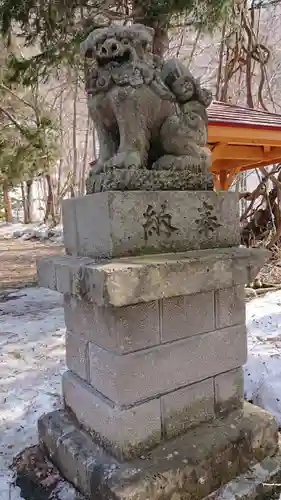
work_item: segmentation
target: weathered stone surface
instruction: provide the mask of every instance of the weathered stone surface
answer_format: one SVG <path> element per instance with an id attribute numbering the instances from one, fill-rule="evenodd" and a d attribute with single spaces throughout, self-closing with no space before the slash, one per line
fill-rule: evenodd
<path id="1" fill-rule="evenodd" d="M 253 299 L 257 297 L 258 295 L 257 296 L 257 292 L 256 290 L 252 288 L 246 287 L 245 290 L 245 295 L 246 301 L 252 300 Z"/>
<path id="2" fill-rule="evenodd" d="M 67 233 L 71 233 L 71 243 L 76 238 L 77 246 L 73 253 L 77 255 L 96 258 L 107 258 L 143 254 L 148 254 L 168 252 L 178 252 L 195 249 L 238 246 L 240 242 L 238 199 L 236 193 L 207 191 L 198 192 L 152 191 L 133 191 L 116 192 L 104 192 L 64 201 L 64 215 L 67 221 L 65 235 L 67 240 Z M 68 209 L 71 215 L 66 214 Z"/>
<path id="3" fill-rule="evenodd" d="M 218 415 L 226 414 L 233 410 L 242 406 L 244 398 L 244 383 L 243 372 L 242 368 L 238 368 L 238 369 L 230 371 L 226 373 L 222 373 L 215 377 L 215 409 Z"/>
<path id="4" fill-rule="evenodd" d="M 90 259 L 69 257 L 55 257 L 51 259 L 43 259 L 38 269 L 39 282 L 41 286 L 50 287 L 63 293 L 70 293 L 100 306 L 107 305 L 118 307 L 177 296 L 188 295 L 229 287 L 239 284 L 247 283 L 250 277 L 256 274 L 269 254 L 265 249 L 232 248 L 228 249 L 213 249 L 193 251 L 180 254 L 167 254 L 152 256 L 135 257 L 120 259 L 114 259 L 110 262 L 90 263 Z M 60 281 L 60 273 L 63 258 L 63 267 L 68 269 L 70 284 L 67 279 Z M 52 273 L 55 268 L 56 282 L 50 281 L 50 273 Z"/>
<path id="5" fill-rule="evenodd" d="M 109 499 L 111 496 L 106 496 L 109 491 L 106 485 L 106 481 L 110 478 L 112 473 L 119 468 L 119 463 L 110 455 L 106 454 L 102 448 L 95 444 L 87 433 L 82 431 L 74 422 L 69 413 L 62 410 L 58 410 L 51 413 L 43 415 L 38 421 L 38 428 L 40 444 L 44 447 L 50 458 L 57 466 L 64 477 L 89 499 L 93 498 L 92 494 L 97 493 L 97 498 Z M 103 474 L 99 477 L 99 471 Z"/>
<path id="6" fill-rule="evenodd" d="M 66 253 L 75 256 L 77 255 L 78 241 L 78 237 L 76 229 L 76 221 L 74 222 L 76 216 L 75 205 L 67 200 L 64 200 L 61 205 L 62 205 L 63 232 L 63 236 Z"/>
<path id="7" fill-rule="evenodd" d="M 135 455 L 153 447 L 161 440 L 161 421 L 160 400 L 157 399 L 145 402 L 140 405 L 128 408 L 122 408 L 103 398 L 87 384 L 70 372 L 63 373 L 63 395 L 66 406 L 72 411 L 81 425 L 99 442 L 109 449 L 115 456 L 130 458 Z"/>
<path id="8" fill-rule="evenodd" d="M 74 198 L 62 201 L 63 208 L 63 227 L 66 252 L 70 254 L 102 258 L 111 256 L 110 247 L 113 244 L 110 240 L 111 229 L 110 208 L 107 194 L 96 194 L 96 204 L 92 196 L 85 196 L 76 198 L 76 202 L 73 203 Z M 94 241 L 94 249 L 90 251 Z M 72 244 L 68 245 L 68 238 Z M 75 241 L 75 249 L 73 246 Z"/>
<path id="9" fill-rule="evenodd" d="M 215 294 L 216 325 L 217 328 L 222 328 L 233 325 L 241 323 L 245 321 L 245 288 L 242 284 L 238 286 L 229 288 L 217 290 Z"/>
<path id="10" fill-rule="evenodd" d="M 176 436 L 182 433 L 192 426 L 200 425 L 203 422 L 209 421 L 213 419 L 215 415 L 214 408 L 214 385 L 213 378 L 211 378 L 165 395 L 161 397 L 162 413 L 164 434 L 168 438 Z"/>
<path id="11" fill-rule="evenodd" d="M 121 405 L 130 404 L 168 392 L 243 365 L 246 361 L 247 347 L 245 325 L 241 325 L 196 336 L 132 353 L 121 355 L 114 354 L 89 343 L 90 372 L 90 381 L 92 386 L 111 400 Z"/>
<path id="12" fill-rule="evenodd" d="M 236 500 L 240 499 L 247 500 L 255 500 L 278 499 L 280 496 L 281 470 L 281 451 L 279 446 L 278 453 L 272 457 L 267 457 L 259 463 L 253 466 L 244 474 L 239 475 L 238 477 L 211 494 L 207 496 L 205 500 Z"/>
<path id="13" fill-rule="evenodd" d="M 85 380 L 89 380 L 89 362 L 88 345 L 88 341 L 81 336 L 75 335 L 67 330 L 66 337 L 66 364 L 69 369 L 76 374 L 81 378 Z"/>
<path id="14" fill-rule="evenodd" d="M 86 257 L 79 258 L 71 257 L 70 256 L 70 260 L 65 260 L 67 259 L 62 257 L 54 262 L 56 278 L 56 290 L 61 293 L 64 293 L 65 290 L 68 290 L 68 292 L 73 294 L 77 293 L 77 279 L 80 279 L 85 265 L 91 265 L 93 262 L 93 260 Z"/>
<path id="15" fill-rule="evenodd" d="M 227 417 L 192 429 L 183 435 L 160 445 L 142 458 L 122 463 L 118 462 L 93 443 L 86 435 L 75 427 L 68 414 L 62 411 L 57 411 L 44 416 L 40 419 L 38 424 L 40 440 L 44 443 L 50 455 L 65 477 L 76 485 L 89 499 L 106 500 L 165 500 L 183 499 L 188 493 L 193 498 L 200 500 L 247 469 L 255 463 L 275 454 L 278 446 L 277 437 L 277 425 L 273 417 L 262 410 L 245 403 L 244 409 L 234 412 Z"/>
<path id="16" fill-rule="evenodd" d="M 58 258 L 52 259 L 54 258 L 46 258 L 38 260 L 37 265 L 37 273 L 39 284 L 42 284 L 46 288 L 53 290 L 57 290 L 56 271 L 55 266 L 55 262 L 58 262 Z"/>
<path id="17" fill-rule="evenodd" d="M 87 192 L 119 188 L 113 181 L 115 171 L 125 171 L 120 189 L 143 189 L 141 175 L 138 182 L 132 183 L 131 168 L 136 171 L 150 169 L 163 172 L 156 181 L 158 188 L 160 179 L 164 182 L 166 171 L 172 171 L 174 175 L 174 183 L 170 185 L 173 190 L 186 188 L 184 172 L 196 168 L 202 177 L 202 188 L 206 188 L 207 182 L 210 178 L 211 152 L 206 148 L 208 119 L 206 109 L 211 103 L 211 93 L 201 87 L 199 82 L 182 63 L 175 59 L 165 60 L 152 54 L 153 29 L 139 25 L 111 26 L 102 30 L 94 30 L 82 45 L 85 58 L 85 79 L 89 112 L 95 124 L 99 141 L 99 158 L 92 170 L 98 174 L 105 171 L 102 182 L 87 184 Z M 155 179 L 150 175 L 151 182 Z M 178 181 L 182 176 L 183 182 Z"/>
<path id="18" fill-rule="evenodd" d="M 66 294 L 64 298 L 64 303 L 65 321 L 67 329 L 74 333 L 79 343 L 79 338 L 90 340 L 101 347 L 119 352 L 128 352 L 159 344 L 160 340 L 159 309 L 159 304 L 157 301 L 118 308 L 108 307 L 99 307 L 82 299 Z"/>
<path id="19" fill-rule="evenodd" d="M 112 169 L 96 174 L 94 168 L 91 172 L 87 180 L 87 194 L 108 191 L 132 191 L 143 190 L 151 192 L 160 190 L 167 191 L 207 191 L 213 189 L 213 176 L 211 171 L 207 172 L 203 170 L 201 165 L 196 162 L 193 166 L 190 160 L 189 169 L 179 170 L 172 169 L 168 170 L 126 169 L 119 170 Z"/>
<path id="20" fill-rule="evenodd" d="M 72 256 L 56 256 L 52 258 L 37 259 L 37 268 L 38 284 L 43 287 L 63 293 L 68 289 L 68 293 L 77 294 L 77 284 L 81 277 L 82 271 L 85 265 L 93 263 L 93 260 L 88 258 L 82 257 L 76 258 Z"/>
<path id="21" fill-rule="evenodd" d="M 162 327 L 161 340 L 163 342 L 176 340 L 214 330 L 215 326 L 214 297 L 214 292 L 207 292 L 198 294 L 178 297 L 174 297 L 170 299 L 164 299 L 161 304 Z"/>

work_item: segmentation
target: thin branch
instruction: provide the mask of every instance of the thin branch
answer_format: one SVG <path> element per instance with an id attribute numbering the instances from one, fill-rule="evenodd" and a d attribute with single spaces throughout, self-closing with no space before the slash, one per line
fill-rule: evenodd
<path id="1" fill-rule="evenodd" d="M 23 135 L 27 138 L 29 138 L 25 128 L 14 118 L 12 114 L 0 105 L 0 112 L 1 112 L 6 115 L 9 119 Z"/>
<path id="2" fill-rule="evenodd" d="M 16 93 L 8 87 L 2 83 L 0 83 L 0 88 L 1 88 L 12 95 L 16 98 L 21 102 L 32 109 L 34 112 L 34 106 Z"/>

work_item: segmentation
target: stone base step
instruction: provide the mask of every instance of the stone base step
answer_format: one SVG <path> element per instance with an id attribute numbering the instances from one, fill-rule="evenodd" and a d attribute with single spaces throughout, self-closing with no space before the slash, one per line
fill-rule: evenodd
<path id="1" fill-rule="evenodd" d="M 173 440 L 165 441 L 149 453 L 131 461 L 123 462 L 116 460 L 91 440 L 88 434 L 82 431 L 67 411 L 58 410 L 40 418 L 38 424 L 40 442 L 52 460 L 66 479 L 72 483 L 90 500 L 184 500 L 188 498 L 196 500 L 202 499 L 241 474 L 246 472 L 254 465 L 276 454 L 278 447 L 278 429 L 274 418 L 264 411 L 245 402 L 243 409 L 233 412 L 225 418 L 217 420 L 209 424 L 204 424 Z M 270 462 L 266 462 L 271 471 Z"/>
<path id="2" fill-rule="evenodd" d="M 259 463 L 250 468 L 245 474 L 242 474 L 213 493 L 207 496 L 204 500 L 255 500 L 253 499 L 262 500 L 279 500 L 281 493 L 281 450 L 279 444 L 279 449 L 277 453 L 274 457 L 268 457 Z"/>
<path id="3" fill-rule="evenodd" d="M 82 299 L 89 303 L 93 303 L 99 306 L 107 306 L 120 307 L 184 295 L 189 295 L 228 288 L 237 285 L 244 285 L 254 279 L 263 264 L 269 253 L 267 249 L 243 248 L 226 248 L 192 251 L 181 253 L 167 254 L 122 258 L 96 262 L 86 257 L 57 256 L 40 260 L 37 265 L 38 279 L 40 286 Z"/>

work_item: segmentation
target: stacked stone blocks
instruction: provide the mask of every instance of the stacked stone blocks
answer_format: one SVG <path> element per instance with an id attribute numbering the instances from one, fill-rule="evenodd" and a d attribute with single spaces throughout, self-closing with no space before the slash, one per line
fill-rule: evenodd
<path id="1" fill-rule="evenodd" d="M 243 286 L 228 289 L 143 303 L 119 308 L 109 307 L 99 307 L 66 294 L 64 298 L 65 318 L 67 328 L 66 349 L 66 358 L 69 371 L 63 376 L 63 391 L 66 404 L 89 431 L 101 437 L 105 443 L 109 442 L 119 456 L 128 456 L 155 445 L 159 440 L 175 436 L 188 428 L 213 419 L 219 414 L 241 407 L 243 398 L 243 379 L 241 367 L 246 359 L 246 337 L 244 319 Z M 128 427 L 131 431 L 128 436 Z M 119 428 L 117 439 L 116 432 Z"/>
<path id="2" fill-rule="evenodd" d="M 200 498 L 247 467 L 252 460 L 262 459 L 276 450 L 276 424 L 257 410 L 252 410 L 243 404 L 243 365 L 248 357 L 245 320 L 244 285 L 254 278 L 266 254 L 261 250 L 239 248 L 237 197 L 234 193 L 201 192 L 149 192 L 100 193 L 65 202 L 63 212 L 67 256 L 41 260 L 37 265 L 40 285 L 63 293 L 66 330 L 66 370 L 62 380 L 65 410 L 47 415 L 39 420 L 39 436 L 49 454 L 67 478 L 89 497 L 139 500 L 162 498 L 151 492 L 160 488 L 150 470 L 153 464 L 156 473 L 162 472 L 169 475 L 169 493 L 163 499 L 174 500 L 173 492 L 183 491 L 183 496 L 194 487 L 193 479 L 209 461 L 215 445 L 217 450 L 213 456 L 216 474 L 196 497 Z M 199 438 L 200 443 L 194 463 L 190 464 L 191 444 Z M 189 479 L 183 487 L 178 472 Z M 239 440 L 239 459 L 235 449 Z M 260 441 L 260 433 L 269 436 Z M 132 480 L 134 495 L 128 482 Z M 177 453 L 181 458 L 178 464 Z"/>
<path id="3" fill-rule="evenodd" d="M 119 258 L 119 266 L 130 254 L 170 251 L 186 248 L 230 247 L 240 241 L 237 229 L 237 202 L 235 194 L 207 192 L 124 192 L 98 194 L 64 202 L 63 214 L 66 249 L 71 256 L 68 263 L 62 258 L 48 275 L 50 286 L 64 293 L 65 320 L 67 329 L 66 344 L 66 359 L 68 370 L 63 377 L 63 392 L 65 404 L 92 436 L 119 457 L 129 458 L 151 448 L 164 439 L 171 438 L 195 426 L 240 407 L 243 399 L 243 380 L 241 367 L 246 360 L 246 341 L 244 307 L 244 289 L 237 276 L 233 278 L 233 263 L 226 269 L 215 260 L 207 269 L 209 281 L 205 291 L 206 256 L 203 249 L 201 269 L 196 262 L 199 254 L 189 255 L 195 262 L 191 272 L 197 274 L 202 285 L 176 296 L 168 291 L 165 298 L 160 282 L 154 292 L 155 300 L 127 298 L 127 305 L 102 303 L 95 298 L 94 267 L 97 258 Z M 227 281 L 221 286 L 214 277 L 221 273 Z M 211 231 L 207 230 L 209 224 L 215 224 Z M 102 260 L 99 269 L 104 269 Z M 147 212 L 155 214 L 149 218 Z"/>

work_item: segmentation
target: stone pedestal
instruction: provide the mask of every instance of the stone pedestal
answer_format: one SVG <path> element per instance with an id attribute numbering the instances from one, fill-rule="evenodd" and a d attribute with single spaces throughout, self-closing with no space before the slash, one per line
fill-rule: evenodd
<path id="1" fill-rule="evenodd" d="M 182 252 L 187 250 L 222 247 L 231 247 L 240 244 L 240 234 L 238 220 L 238 208 L 237 197 L 235 193 L 231 193 L 207 191 L 111 191 L 99 193 L 65 201 L 63 205 L 64 239 L 67 253 L 74 255 L 87 256 L 95 258 L 109 258 L 145 254 L 154 254 L 165 252 Z"/>
<path id="2" fill-rule="evenodd" d="M 248 357 L 245 323 L 244 285 L 253 279 L 264 261 L 266 251 L 239 248 L 238 202 L 235 193 L 191 192 L 109 192 L 91 195 L 65 202 L 63 212 L 67 256 L 42 260 L 37 264 L 40 285 L 63 292 L 67 332 L 66 341 L 66 358 L 68 370 L 63 376 L 63 391 L 65 409 L 42 417 L 39 422 L 39 435 L 49 454 L 67 478 L 88 497 L 98 499 L 162 500 L 201 499 L 255 463 L 275 454 L 277 449 L 277 426 L 272 416 L 243 402 L 243 379 L 242 366 Z"/>

